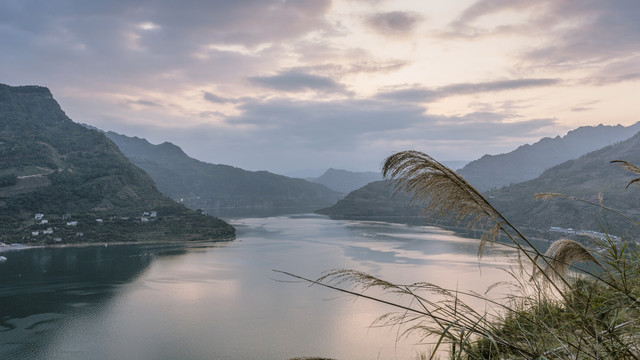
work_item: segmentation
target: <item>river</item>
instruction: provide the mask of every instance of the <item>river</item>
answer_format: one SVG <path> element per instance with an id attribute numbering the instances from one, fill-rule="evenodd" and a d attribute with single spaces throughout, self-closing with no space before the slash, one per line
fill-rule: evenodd
<path id="1" fill-rule="evenodd" d="M 0 359 L 249 359 L 284 360 L 296 357 L 322 356 L 343 360 L 376 359 L 410 359 L 430 348 L 415 337 L 398 339 L 398 328 L 370 326 L 377 317 L 394 309 L 385 305 L 347 295 L 316 285 L 301 282 L 272 270 L 280 270 L 315 279 L 330 269 L 352 269 L 364 271 L 394 282 L 407 283 L 425 281 L 453 289 L 484 291 L 493 283 L 509 278 L 503 270 L 514 257 L 508 249 L 493 249 L 479 261 L 477 256 L 478 242 L 438 228 L 363 221 L 338 221 L 315 215 L 232 219 L 238 231 L 238 239 L 228 242 L 185 244 L 147 244 L 28 249 L 1 253 L 8 259 L 0 264 Z"/>

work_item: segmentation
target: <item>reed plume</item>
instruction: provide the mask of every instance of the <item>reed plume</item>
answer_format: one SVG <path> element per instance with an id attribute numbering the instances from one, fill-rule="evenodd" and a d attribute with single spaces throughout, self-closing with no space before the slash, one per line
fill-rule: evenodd
<path id="1" fill-rule="evenodd" d="M 609 163 L 616 163 L 618 164 L 625 169 L 636 174 L 640 174 L 640 167 L 637 166 L 633 164 L 623 160 L 614 160 Z M 625 188 L 626 189 L 632 184 L 637 182 L 640 181 L 640 177 L 638 178 L 632 179 L 632 180 L 628 182 Z"/>
<path id="2" fill-rule="evenodd" d="M 287 273 L 283 274 L 352 295 L 392 306 L 400 312 L 381 315 L 375 324 L 398 326 L 400 335 L 416 332 L 427 336 L 434 336 L 434 348 L 430 352 L 430 359 L 437 357 L 438 347 L 448 344 L 451 358 L 462 360 L 485 359 L 640 359 L 640 275 L 640 251 L 635 243 L 615 240 L 608 236 L 595 242 L 599 248 L 595 256 L 581 244 L 573 240 L 563 239 L 554 242 L 544 254 L 540 251 L 487 201 L 477 190 L 458 174 L 426 154 L 416 151 L 404 151 L 389 156 L 383 164 L 383 174 L 395 187 L 397 192 L 409 193 L 412 203 L 424 205 L 424 213 L 459 223 L 468 221 L 471 226 L 481 225 L 485 231 L 479 246 L 480 254 L 484 244 L 503 234 L 512 241 L 513 245 L 533 263 L 533 277 L 521 276 L 529 273 L 512 273 L 522 293 L 508 294 L 504 301 L 496 301 L 479 294 L 444 288 L 430 283 L 396 284 L 357 270 L 333 270 L 316 281 Z M 564 198 L 585 203 L 624 216 L 633 224 L 640 225 L 638 221 L 605 206 L 602 195 L 594 202 L 559 193 L 541 193 L 534 196 L 539 199 Z M 600 266 L 595 272 L 583 271 L 586 276 L 575 278 L 567 277 L 568 270 L 577 262 L 590 262 Z M 402 302 L 364 293 L 371 289 L 409 299 Z M 465 303 L 464 298 L 485 300 L 484 312 Z M 640 176 L 640 168 L 625 161 L 615 160 L 625 168 Z M 630 181 L 627 186 L 640 181 L 640 177 Z M 540 276 L 545 282 L 536 281 Z M 549 286 L 556 291 L 548 292 Z"/>
<path id="3" fill-rule="evenodd" d="M 491 228 L 487 230 L 481 240 L 480 249 L 484 246 L 486 242 L 491 241 L 502 231 L 513 228 L 495 208 L 470 184 L 454 171 L 443 165 L 428 155 L 417 151 L 402 151 L 388 157 L 383 164 L 382 171 L 384 176 L 388 178 L 396 190 L 410 195 L 412 204 L 424 205 L 424 214 L 434 215 L 438 218 L 452 220 L 457 224 L 464 222 L 471 226 L 492 224 Z"/>
<path id="4" fill-rule="evenodd" d="M 570 265 L 579 262 L 592 262 L 600 266 L 602 266 L 597 259 L 581 244 L 575 241 L 567 239 L 561 239 L 552 243 L 551 245 L 545 253 L 544 256 L 549 259 L 547 266 L 553 267 L 555 271 L 550 273 L 547 268 L 543 266 L 545 272 L 556 275 L 566 276 L 568 269 Z"/>

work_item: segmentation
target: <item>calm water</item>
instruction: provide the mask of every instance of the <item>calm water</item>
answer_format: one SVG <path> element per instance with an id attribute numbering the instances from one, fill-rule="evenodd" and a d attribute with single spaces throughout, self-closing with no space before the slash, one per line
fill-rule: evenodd
<path id="1" fill-rule="evenodd" d="M 238 239 L 232 242 L 186 245 L 119 245 L 11 251 L 2 254 L 9 259 L 0 265 L 0 359 L 264 359 L 285 360 L 293 357 L 322 356 L 345 360 L 372 359 L 408 359 L 429 348 L 413 338 L 396 341 L 397 329 L 369 326 L 377 317 L 393 309 L 361 299 L 355 299 L 328 289 L 297 282 L 271 270 L 277 269 L 316 279 L 329 269 L 344 268 L 361 270 L 401 283 L 426 281 L 453 288 L 482 291 L 507 275 L 494 266 L 505 267 L 509 257 L 502 254 L 484 257 L 479 265 L 477 257 L 477 240 L 464 239 L 450 232 L 434 228 L 373 222 L 334 221 L 320 216 L 300 216 L 242 219 L 233 222 L 238 230 Z"/>

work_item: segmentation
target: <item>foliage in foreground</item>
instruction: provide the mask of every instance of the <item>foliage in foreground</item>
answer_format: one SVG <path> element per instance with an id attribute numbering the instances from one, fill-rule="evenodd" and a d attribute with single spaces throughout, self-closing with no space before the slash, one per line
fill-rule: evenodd
<path id="1" fill-rule="evenodd" d="M 432 345 L 431 359 L 437 357 L 447 346 L 451 359 L 640 359 L 640 251 L 634 242 L 609 238 L 596 239 L 587 247 L 572 240 L 558 240 L 543 254 L 489 203 L 483 196 L 459 175 L 425 154 L 414 151 L 404 151 L 388 157 L 383 166 L 383 174 L 392 180 L 397 190 L 411 195 L 413 202 L 426 204 L 425 214 L 442 217 L 486 230 L 480 242 L 480 253 L 486 243 L 494 241 L 497 236 L 505 239 L 520 255 L 520 268 L 512 270 L 513 281 L 507 298 L 496 301 L 479 294 L 447 289 L 430 283 L 394 284 L 362 272 L 350 270 L 336 270 L 314 282 L 327 287 L 394 306 L 399 312 L 384 315 L 377 320 L 379 324 L 398 326 L 401 334 L 418 334 Z M 617 160 L 628 170 L 640 175 L 640 168 Z M 482 311 L 468 304 L 479 299 L 486 303 Z M 386 300 L 384 294 L 398 295 L 405 300 Z M 591 264 L 581 270 L 573 266 L 578 262 Z M 594 204 L 604 211 L 616 212 L 600 204 Z M 562 194 L 545 194 L 542 198 L 558 197 Z M 382 290 L 374 295 L 367 295 L 374 290 Z M 639 225 L 632 218 L 627 221 Z"/>

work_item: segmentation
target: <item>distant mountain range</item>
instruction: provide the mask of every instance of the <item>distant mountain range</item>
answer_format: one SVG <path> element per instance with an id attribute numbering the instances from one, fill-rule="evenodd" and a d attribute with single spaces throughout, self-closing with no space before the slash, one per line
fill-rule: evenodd
<path id="1" fill-rule="evenodd" d="M 551 168 L 535 179 L 488 192 L 485 194 L 493 205 L 508 219 L 518 226 L 541 229 L 548 229 L 554 227 L 603 231 L 608 231 L 616 235 L 624 235 L 631 229 L 630 222 L 620 216 L 607 212 L 602 212 L 596 207 L 563 198 L 557 198 L 544 201 L 534 199 L 533 193 L 560 193 L 581 198 L 599 204 L 598 194 L 602 194 L 604 205 L 615 209 L 636 220 L 640 220 L 640 187 L 635 183 L 625 190 L 625 186 L 630 180 L 639 176 L 609 162 L 613 160 L 624 160 L 640 166 L 640 132 L 630 139 L 584 155 L 577 159 L 571 160 Z"/>
<path id="2" fill-rule="evenodd" d="M 531 145 L 527 144 L 519 147 L 515 150 L 508 153 L 496 155 L 485 155 L 479 159 L 471 162 L 457 171 L 462 176 L 481 192 L 533 179 L 542 174 L 545 170 L 568 160 L 574 159 L 584 154 L 627 139 L 640 131 L 640 122 L 627 127 L 619 125 L 615 126 L 600 125 L 580 127 L 569 132 L 564 137 L 544 138 Z"/>
<path id="3" fill-rule="evenodd" d="M 157 145 L 153 145 L 144 139 L 122 135 L 112 132 L 105 133 L 133 163 L 149 174 L 161 192 L 193 209 L 201 209 L 212 215 L 228 217 L 237 216 L 255 216 L 307 212 L 331 205 L 344 195 L 323 185 L 300 179 L 291 178 L 264 171 L 253 172 L 230 166 L 206 163 L 189 157 L 177 146 L 168 142 Z"/>
<path id="4" fill-rule="evenodd" d="M 629 230 L 629 221 L 612 214 L 602 213 L 594 207 L 566 199 L 558 198 L 545 201 L 533 199 L 533 193 L 555 192 L 582 198 L 595 203 L 599 202 L 598 193 L 602 193 L 605 205 L 610 206 L 635 219 L 640 219 L 640 211 L 635 200 L 640 194 L 640 189 L 635 184 L 624 190 L 625 185 L 634 175 L 609 162 L 613 160 L 624 160 L 640 165 L 640 132 L 628 139 L 589 153 L 550 168 L 535 179 L 489 191 L 484 193 L 492 204 L 518 227 L 540 230 L 547 230 L 551 227 L 566 229 L 581 229 L 597 231 L 609 231 L 615 234 L 622 235 Z M 397 217 L 404 219 L 408 216 L 419 216 L 422 207 L 418 205 L 409 206 L 409 198 L 401 194 L 394 195 L 394 191 L 386 181 L 378 181 L 352 192 L 336 204 L 318 212 L 336 218 L 355 219 Z M 585 134 L 584 141 L 593 141 L 594 131 L 601 130 L 609 132 L 611 128 L 600 126 L 589 128 L 581 128 L 570 133 L 571 143 L 580 143 L 578 135 Z M 527 156 L 522 156 L 519 161 L 520 167 L 511 166 L 512 171 L 518 172 L 528 168 Z M 543 153 L 547 152 L 543 147 L 537 146 L 524 152 L 521 147 L 513 153 L 525 154 L 537 149 Z M 613 127 L 617 129 L 635 130 L 638 124 L 628 127 Z M 551 142 L 556 139 L 543 140 L 535 144 Z M 484 157 L 475 163 L 480 164 Z M 509 157 L 516 157 L 510 152 Z"/>
<path id="5" fill-rule="evenodd" d="M 36 86 L 22 86 L 16 87 L 0 84 L 0 242 L 56 243 L 107 241 L 158 240 L 166 239 L 177 240 L 227 238 L 235 237 L 235 229 L 221 220 L 203 215 L 176 203 L 160 193 L 149 176 L 130 162 L 104 134 L 86 128 L 69 120 L 47 88 Z"/>
<path id="6" fill-rule="evenodd" d="M 317 178 L 309 179 L 310 181 L 324 185 L 333 190 L 346 194 L 363 186 L 371 182 L 382 180 L 382 174 L 379 172 L 355 172 L 339 169 L 329 168 L 324 174 Z"/>

